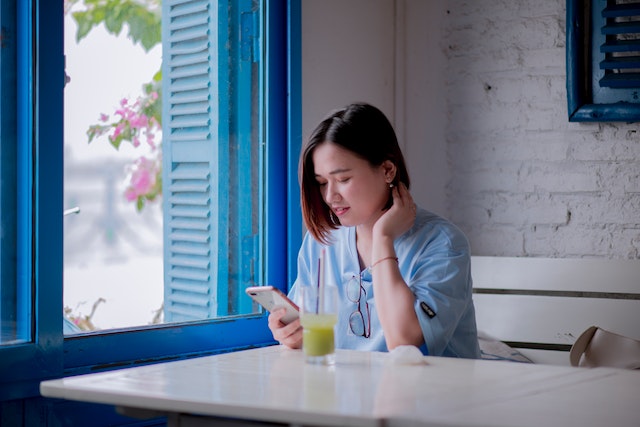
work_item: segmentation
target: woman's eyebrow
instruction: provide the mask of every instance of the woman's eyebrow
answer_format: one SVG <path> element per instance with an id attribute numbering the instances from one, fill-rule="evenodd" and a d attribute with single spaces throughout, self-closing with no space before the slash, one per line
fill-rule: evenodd
<path id="1" fill-rule="evenodd" d="M 329 175 L 333 175 L 337 174 L 351 171 L 351 169 L 349 168 L 344 168 L 340 169 L 336 169 L 332 171 L 329 172 Z M 315 174 L 316 179 L 317 178 L 322 176 L 321 175 Z"/>

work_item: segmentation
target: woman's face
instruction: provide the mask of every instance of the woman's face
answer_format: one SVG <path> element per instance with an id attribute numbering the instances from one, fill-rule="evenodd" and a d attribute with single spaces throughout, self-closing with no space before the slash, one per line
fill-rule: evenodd
<path id="1" fill-rule="evenodd" d="M 373 225 L 382 214 L 382 210 L 390 197 L 389 185 L 395 173 L 395 167 L 389 160 L 378 166 L 371 166 L 369 162 L 357 156 L 353 153 L 327 140 L 316 147 L 313 152 L 312 157 L 316 181 L 323 199 L 344 226 Z"/>

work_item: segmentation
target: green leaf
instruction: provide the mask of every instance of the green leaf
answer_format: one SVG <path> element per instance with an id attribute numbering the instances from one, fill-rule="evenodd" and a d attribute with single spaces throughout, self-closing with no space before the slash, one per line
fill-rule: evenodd
<path id="1" fill-rule="evenodd" d="M 76 22 L 78 26 L 76 37 L 76 42 L 80 42 L 84 37 L 86 37 L 93 27 L 93 23 L 89 16 L 89 12 L 74 12 L 72 15 Z"/>
<path id="2" fill-rule="evenodd" d="M 139 3 L 135 0 L 84 0 L 85 10 L 72 13 L 78 27 L 76 37 L 77 41 L 82 40 L 91 31 L 93 27 L 103 23 L 108 32 L 116 36 L 120 34 L 125 24 L 129 27 L 128 36 L 134 44 L 139 43 L 147 53 L 153 47 L 161 42 L 161 18 L 159 8 L 154 7 L 154 2 Z M 158 0 L 156 6 L 161 2 Z"/>
<path id="3" fill-rule="evenodd" d="M 118 35 L 121 33 L 123 25 L 122 19 L 117 15 L 113 13 L 107 13 L 105 16 L 104 23 L 106 28 L 111 34 Z"/>
<path id="4" fill-rule="evenodd" d="M 113 147 L 118 151 L 121 144 L 123 139 L 122 136 L 118 136 L 115 140 L 110 138 L 109 139 L 110 142 Z"/>

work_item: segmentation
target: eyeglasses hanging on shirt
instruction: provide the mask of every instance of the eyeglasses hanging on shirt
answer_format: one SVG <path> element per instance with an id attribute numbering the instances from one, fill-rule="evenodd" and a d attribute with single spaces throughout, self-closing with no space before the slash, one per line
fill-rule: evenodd
<path id="1" fill-rule="evenodd" d="M 362 274 L 354 275 L 348 282 L 346 288 L 346 295 L 349 300 L 357 304 L 357 309 L 349 316 L 349 326 L 353 334 L 366 338 L 370 338 L 370 312 L 366 291 L 362 285 Z M 364 305 L 366 316 L 362 310 L 362 305 Z"/>

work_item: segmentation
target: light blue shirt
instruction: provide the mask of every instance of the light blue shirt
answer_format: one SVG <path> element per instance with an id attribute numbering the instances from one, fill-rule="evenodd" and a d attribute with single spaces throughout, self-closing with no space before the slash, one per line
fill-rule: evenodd
<path id="1" fill-rule="evenodd" d="M 414 226 L 394 242 L 400 273 L 416 297 L 414 308 L 420 323 L 425 343 L 421 348 L 423 353 L 438 356 L 480 358 L 472 294 L 469 244 L 463 233 L 454 225 L 443 218 L 419 208 Z M 321 251 L 325 247 L 325 285 L 335 285 L 339 289 L 340 307 L 336 329 L 336 348 L 375 351 L 388 351 L 382 328 L 377 314 L 372 283 L 372 275 L 368 268 L 360 272 L 356 243 L 356 227 L 340 227 L 330 233 L 330 245 L 325 246 L 306 234 L 298 255 L 298 276 L 288 296 L 298 303 L 297 290 L 300 285 L 316 285 L 318 275 L 317 266 Z M 371 321 L 369 338 L 354 335 L 349 326 L 349 317 L 357 308 L 357 304 L 348 299 L 345 292 L 347 281 L 362 273 L 362 283 L 368 301 Z M 360 309 L 366 315 L 363 294 Z"/>

